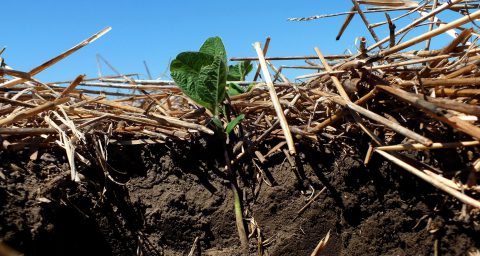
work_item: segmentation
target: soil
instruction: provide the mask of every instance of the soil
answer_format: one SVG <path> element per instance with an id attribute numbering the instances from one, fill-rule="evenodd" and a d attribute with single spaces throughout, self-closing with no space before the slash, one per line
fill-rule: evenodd
<path id="1" fill-rule="evenodd" d="M 0 151 L 0 186 L 0 238 L 5 244 L 26 255 L 187 255 L 194 241 L 198 236 L 201 255 L 241 255 L 241 250 L 235 224 L 232 195 L 227 177 L 223 171 L 222 152 L 212 138 L 198 138 L 191 142 L 169 142 L 163 145 L 135 146 L 108 146 L 109 174 L 117 183 L 111 181 L 91 154 L 83 152 L 91 162 L 90 166 L 77 162 L 78 171 L 86 178 L 80 184 L 71 182 L 68 163 L 64 151 L 57 149 L 39 149 L 37 159 L 31 160 L 32 150 L 12 151 Z M 272 182 L 271 187 L 265 182 L 258 182 L 258 170 L 248 157 L 234 167 L 240 174 L 239 181 L 250 223 L 253 219 L 260 229 L 265 246 L 264 255 L 309 255 L 318 243 L 330 230 L 330 238 L 322 255 L 434 255 L 464 255 L 480 246 L 480 225 L 478 212 L 473 211 L 468 215 L 462 214 L 462 204 L 405 171 L 389 164 L 376 154 L 368 166 L 364 166 L 363 159 L 367 143 L 351 139 L 349 147 L 336 148 L 323 142 L 313 145 L 297 144 L 298 156 L 294 159 L 298 168 L 293 169 L 283 153 L 274 154 L 264 165 L 258 166 L 266 173 L 263 178 Z M 325 187 L 325 192 L 297 217 L 297 212 L 305 205 L 313 189 L 316 193 Z M 257 234 L 250 237 L 250 255 L 257 255 Z"/>

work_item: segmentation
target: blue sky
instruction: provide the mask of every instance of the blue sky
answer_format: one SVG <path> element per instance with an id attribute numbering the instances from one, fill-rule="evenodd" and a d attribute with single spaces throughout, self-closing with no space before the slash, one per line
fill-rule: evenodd
<path id="1" fill-rule="evenodd" d="M 246 0 L 236 1 L 205 0 L 201 1 L 174 0 L 156 1 L 151 0 L 139 1 L 128 0 L 106 1 L 97 0 L 67 1 L 54 0 L 34 1 L 15 0 L 2 3 L 2 35 L 0 39 L 0 47 L 6 46 L 7 50 L 2 56 L 9 65 L 18 70 L 27 71 L 62 52 L 107 26 L 112 26 L 112 30 L 101 38 L 35 77 L 45 82 L 71 79 L 80 74 L 85 74 L 89 77 L 95 77 L 97 73 L 96 54 L 99 53 L 122 73 L 138 73 L 146 78 L 143 60 L 147 61 L 153 76 L 157 78 L 166 70 L 169 61 L 182 51 L 197 50 L 204 40 L 211 36 L 220 36 L 225 43 L 229 57 L 237 56 L 255 56 L 252 42 L 259 41 L 263 43 L 267 35 L 272 37 L 268 55 L 272 56 L 301 55 L 314 54 L 313 48 L 317 46 L 326 54 L 342 54 L 348 49 L 355 50 L 355 37 L 366 36 L 371 44 L 372 40 L 357 14 L 340 41 L 335 41 L 335 37 L 344 19 L 343 16 L 307 22 L 288 22 L 287 18 L 348 11 L 351 7 L 351 0 L 339 0 L 335 1 L 319 0 L 275 1 L 271 0 L 257 1 Z M 368 17 L 373 22 L 383 20 L 384 16 L 374 15 Z M 413 20 L 409 17 L 397 23 L 398 28 Z M 382 37 L 387 34 L 381 29 L 377 31 Z M 440 47 L 447 42 L 439 42 Z"/>

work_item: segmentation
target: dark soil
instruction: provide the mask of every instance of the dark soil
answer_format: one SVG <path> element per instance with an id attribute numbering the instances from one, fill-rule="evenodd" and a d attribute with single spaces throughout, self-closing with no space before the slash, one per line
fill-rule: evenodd
<path id="1" fill-rule="evenodd" d="M 221 152 L 214 142 L 207 139 L 199 139 L 191 143 L 180 142 L 154 146 L 109 146 L 108 151 L 108 162 L 111 167 L 110 173 L 115 180 L 127 185 L 116 184 L 108 179 L 93 156 L 84 153 L 91 161 L 91 167 L 78 162 L 79 171 L 86 177 L 80 185 L 71 181 L 66 157 L 63 150 L 41 149 L 36 160 L 30 160 L 31 150 L 10 152 L 1 150 L 0 187 L 0 238 L 12 248 L 29 255 L 187 255 L 195 238 L 199 237 L 202 255 L 239 255 L 241 251 L 235 225 L 232 194 L 222 167 Z M 321 239 L 330 231 L 331 237 L 322 255 L 433 255 L 436 247 L 440 255 L 466 255 L 469 250 L 480 248 L 480 227 L 478 215 L 460 216 L 462 204 L 401 169 L 393 167 L 376 154 L 367 168 L 363 164 L 363 155 L 366 150 L 365 143 L 351 141 L 352 150 L 347 150 L 329 145 L 298 145 L 297 169 L 293 169 L 282 153 L 272 156 L 262 168 L 274 183 L 270 188 L 264 181 L 258 189 L 257 171 L 248 157 L 235 168 L 240 172 L 239 184 L 246 199 L 244 203 L 261 230 L 264 241 L 268 242 L 264 255 L 309 255 Z M 317 192 L 324 187 L 326 191 L 299 217 L 296 212 L 305 205 L 312 187 Z M 254 235 L 250 240 L 250 253 L 255 256 L 257 240 Z"/>

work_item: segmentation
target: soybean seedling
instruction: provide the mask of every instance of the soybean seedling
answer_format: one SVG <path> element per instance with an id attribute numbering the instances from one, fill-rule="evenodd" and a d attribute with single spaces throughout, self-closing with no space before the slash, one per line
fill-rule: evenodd
<path id="1" fill-rule="evenodd" d="M 227 90 L 227 79 L 240 80 L 244 80 L 248 72 L 252 70 L 252 65 L 248 62 L 241 62 L 236 65 L 228 66 L 226 52 L 222 40 L 218 37 L 211 37 L 206 40 L 198 52 L 182 52 L 172 61 L 170 66 L 171 76 L 176 83 L 186 95 L 198 104 L 211 111 L 213 115 L 212 122 L 215 128 L 215 133 L 224 150 L 224 156 L 226 163 L 226 170 L 230 180 L 230 184 L 234 197 L 234 205 L 236 224 L 241 243 L 245 252 L 248 252 L 248 240 L 243 221 L 241 202 L 236 181 L 235 173 L 230 164 L 230 159 L 226 141 L 227 137 L 241 121 L 244 117 L 243 113 L 230 121 L 225 121 L 226 126 L 224 127 L 221 117 L 222 112 L 226 112 L 223 107 L 227 107 L 224 102 L 227 93 L 232 94 L 242 93 L 243 88 L 235 84 L 230 84 Z M 228 115 L 224 113 L 224 117 L 228 119 Z"/>

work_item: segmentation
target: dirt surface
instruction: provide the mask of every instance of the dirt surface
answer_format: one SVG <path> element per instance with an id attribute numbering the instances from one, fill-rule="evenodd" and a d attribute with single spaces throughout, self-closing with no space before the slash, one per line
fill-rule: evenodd
<path id="1" fill-rule="evenodd" d="M 110 174 L 117 184 L 108 179 L 92 155 L 84 154 L 91 162 L 90 166 L 78 162 L 79 171 L 86 177 L 80 185 L 70 181 L 69 167 L 63 150 L 40 149 L 36 160 L 30 160 L 32 150 L 1 151 L 0 196 L 0 238 L 11 247 L 28 255 L 187 255 L 195 238 L 199 238 L 202 255 L 240 255 L 240 244 L 235 225 L 232 194 L 222 167 L 221 152 L 210 139 L 198 139 L 192 143 L 181 142 L 150 146 L 109 146 L 108 163 L 111 168 Z M 257 222 L 265 245 L 265 255 L 309 255 L 320 240 L 330 231 L 330 239 L 322 255 L 433 255 L 436 249 L 440 255 L 465 255 L 470 251 L 480 247 L 480 228 L 478 212 L 473 211 L 469 216 L 461 215 L 462 204 L 454 200 L 401 169 L 393 167 L 375 155 L 367 168 L 363 164 L 363 155 L 367 146 L 365 142 L 352 140 L 350 150 L 320 143 L 315 145 L 297 145 L 299 153 L 295 160 L 298 169 L 293 169 L 282 153 L 274 154 L 266 164 L 258 166 L 265 172 L 264 178 L 273 182 L 272 187 L 258 180 L 258 170 L 248 158 L 236 165 L 249 219 Z M 313 189 L 316 193 L 326 186 L 325 191 L 298 217 L 297 212 L 305 205 Z M 257 239 L 255 234 L 250 240 L 250 255 L 257 255 Z"/>

